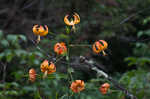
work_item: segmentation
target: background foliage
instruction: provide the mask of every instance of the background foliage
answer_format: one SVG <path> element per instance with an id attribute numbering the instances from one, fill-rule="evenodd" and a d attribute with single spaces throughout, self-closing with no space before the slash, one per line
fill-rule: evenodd
<path id="1" fill-rule="evenodd" d="M 149 28 L 150 15 L 149 11 L 150 0 L 87 0 L 0 0 L 0 63 L 0 99 L 27 99 L 25 98 L 34 99 L 66 99 L 68 94 L 72 93 L 69 89 L 69 84 L 65 82 L 67 81 L 66 72 L 66 64 L 59 62 L 56 65 L 58 69 L 57 72 L 47 77 L 50 79 L 44 79 L 38 78 L 35 83 L 30 83 L 28 80 L 28 70 L 31 68 L 35 68 L 38 73 L 42 75 L 39 68 L 41 63 L 44 59 L 55 60 L 48 57 L 51 56 L 56 56 L 53 53 L 53 45 L 57 42 L 62 41 L 66 41 L 67 38 L 71 38 L 71 42 L 74 44 L 93 44 L 96 40 L 103 39 L 108 42 L 107 56 L 98 55 L 94 54 L 90 48 L 85 47 L 71 48 L 71 57 L 77 57 L 82 55 L 97 62 L 104 70 L 116 80 L 117 80 L 125 87 L 140 99 L 150 99 L 150 75 L 149 71 L 150 59 L 150 26 Z M 111 89 L 116 90 L 104 95 L 101 94 L 98 89 L 101 84 L 108 81 L 102 78 L 97 78 L 94 72 L 85 69 L 80 66 L 74 67 L 73 75 L 74 79 L 83 79 L 86 83 L 86 90 L 85 90 L 79 94 L 73 94 L 69 99 L 111 99 L 127 99 L 122 92 L 118 91 L 111 85 Z M 76 26 L 78 32 L 70 34 L 70 36 L 66 35 L 65 24 L 62 20 L 66 14 L 72 14 L 73 12 L 77 12 L 81 18 L 80 24 Z M 33 42 L 36 38 L 31 31 L 34 24 L 44 24 L 48 25 L 50 31 L 49 35 L 41 40 L 40 44 L 37 47 Z M 76 63 L 74 60 L 70 62 Z"/>

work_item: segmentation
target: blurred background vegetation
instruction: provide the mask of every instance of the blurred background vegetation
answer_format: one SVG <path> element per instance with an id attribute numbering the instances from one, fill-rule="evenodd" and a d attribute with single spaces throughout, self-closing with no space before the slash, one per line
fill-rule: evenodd
<path id="1" fill-rule="evenodd" d="M 149 99 L 150 97 L 150 52 L 149 47 L 150 49 L 150 11 L 150 0 L 80 0 L 0 0 L 0 70 L 0 99 L 67 99 L 68 93 L 71 94 L 69 87 L 70 86 L 67 82 L 66 71 L 67 66 L 64 62 L 65 60 L 56 64 L 57 68 L 57 72 L 49 76 L 49 79 L 44 79 L 38 78 L 35 83 L 31 83 L 28 79 L 28 70 L 31 68 L 35 68 L 38 74 L 42 74 L 40 71 L 40 64 L 44 59 L 55 60 L 50 56 L 54 56 L 53 47 L 56 42 L 63 41 L 67 38 L 71 38 L 71 44 L 93 44 L 96 40 L 105 39 L 108 43 L 108 49 L 106 50 L 107 56 L 97 55 L 92 52 L 91 48 L 83 47 L 70 48 L 71 55 L 69 56 L 77 58 L 81 55 L 93 60 L 106 72 L 126 88 L 140 99 Z M 79 65 L 73 67 L 73 79 L 81 79 L 85 81 L 86 85 L 86 89 L 79 94 L 74 94 L 68 98 L 73 99 L 127 99 L 122 92 L 115 89 L 111 83 L 111 89 L 116 90 L 105 95 L 101 94 L 98 89 L 103 82 L 109 82 L 102 78 L 97 78 L 94 72 L 83 68 Z M 65 31 L 66 26 L 63 19 L 66 14 L 72 14 L 76 12 L 80 15 L 81 21 L 76 27 L 76 33 L 72 33 L 68 36 Z M 36 24 L 47 24 L 51 33 L 49 35 L 43 38 L 38 46 L 37 46 L 32 42 L 36 40 L 36 36 L 32 32 L 32 27 Z M 76 61 L 71 61 L 72 63 L 76 63 Z"/>

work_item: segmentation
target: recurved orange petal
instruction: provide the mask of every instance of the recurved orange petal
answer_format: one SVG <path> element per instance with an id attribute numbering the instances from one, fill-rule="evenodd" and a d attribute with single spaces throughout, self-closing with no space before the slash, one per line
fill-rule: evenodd
<path id="1" fill-rule="evenodd" d="M 78 14 L 76 13 L 72 16 L 74 16 L 74 23 L 77 24 L 80 22 L 80 18 Z"/>

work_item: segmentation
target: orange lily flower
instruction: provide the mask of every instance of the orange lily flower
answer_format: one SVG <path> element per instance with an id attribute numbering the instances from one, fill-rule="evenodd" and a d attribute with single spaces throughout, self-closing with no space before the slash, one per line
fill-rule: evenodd
<path id="1" fill-rule="evenodd" d="M 48 29 L 47 25 L 44 25 L 44 27 L 40 25 L 41 26 L 37 25 L 34 25 L 33 28 L 33 33 L 38 36 L 37 42 L 41 41 L 40 40 L 41 35 L 42 36 L 46 36 L 48 33 Z"/>
<path id="2" fill-rule="evenodd" d="M 75 24 L 78 24 L 80 22 L 80 18 L 78 14 L 76 13 L 74 13 L 73 17 L 75 18 L 70 21 L 69 21 L 68 17 L 69 17 L 68 13 L 64 18 L 64 21 L 67 25 L 72 26 L 72 29 L 75 30 Z"/>
<path id="3" fill-rule="evenodd" d="M 109 83 L 106 83 L 102 84 L 100 88 L 99 89 L 99 90 L 102 94 L 106 94 L 107 93 L 109 88 L 110 88 L 110 84 Z"/>
<path id="4" fill-rule="evenodd" d="M 84 90 L 85 86 L 84 81 L 80 80 L 76 80 L 73 82 L 72 83 L 70 87 L 71 90 L 75 93 L 77 93 L 83 90 Z"/>
<path id="5" fill-rule="evenodd" d="M 34 68 L 31 68 L 29 71 L 29 79 L 32 83 L 33 82 L 36 80 L 36 72 Z"/>
<path id="6" fill-rule="evenodd" d="M 106 41 L 102 40 L 98 40 L 100 41 L 96 41 L 93 45 L 92 47 L 94 52 L 96 53 L 100 53 L 102 51 L 104 56 L 107 54 L 103 51 L 106 49 L 107 49 L 108 45 Z"/>
<path id="7" fill-rule="evenodd" d="M 40 69 L 41 67 L 41 72 L 43 72 L 44 73 L 43 78 L 47 77 L 47 74 L 51 74 L 55 72 L 56 72 L 56 68 L 53 62 L 50 62 L 50 66 L 48 60 L 43 60 L 45 61 L 41 64 Z"/>
<path id="8" fill-rule="evenodd" d="M 54 47 L 54 51 L 59 55 L 63 55 L 67 52 L 67 48 L 65 44 L 66 43 L 60 42 L 62 43 L 56 43 Z"/>

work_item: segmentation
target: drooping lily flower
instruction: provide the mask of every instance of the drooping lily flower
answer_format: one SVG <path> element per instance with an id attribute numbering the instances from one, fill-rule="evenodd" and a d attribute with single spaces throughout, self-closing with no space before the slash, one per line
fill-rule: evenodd
<path id="1" fill-rule="evenodd" d="M 100 53 L 102 51 L 104 56 L 107 54 L 103 51 L 106 49 L 107 49 L 108 45 L 106 41 L 102 40 L 98 40 L 100 41 L 96 41 L 93 45 L 93 47 L 92 47 L 94 52 L 96 53 Z"/>
<path id="2" fill-rule="evenodd" d="M 32 31 L 33 29 L 33 33 L 38 36 L 37 42 L 41 41 L 40 40 L 41 35 L 42 36 L 46 36 L 48 33 L 48 29 L 47 25 L 44 25 L 44 28 L 41 24 L 40 26 L 38 25 L 34 25 Z"/>
<path id="3" fill-rule="evenodd" d="M 63 55 L 67 52 L 67 48 L 64 42 L 60 42 L 62 43 L 56 43 L 54 47 L 54 51 L 59 55 Z"/>
<path id="4" fill-rule="evenodd" d="M 102 84 L 100 88 L 99 87 L 99 91 L 103 94 L 106 94 L 108 91 L 110 87 L 110 84 L 109 83 L 105 83 L 103 84 Z"/>
<path id="5" fill-rule="evenodd" d="M 69 15 L 68 14 L 64 17 L 64 21 L 67 25 L 72 26 L 72 30 L 76 31 L 75 30 L 75 24 L 81 23 L 80 22 L 80 18 L 78 14 L 76 13 L 74 13 L 73 17 L 74 18 L 70 20 L 68 19 Z"/>
<path id="6" fill-rule="evenodd" d="M 85 86 L 84 81 L 80 80 L 76 80 L 73 82 L 72 83 L 70 87 L 71 90 L 75 93 L 77 93 L 85 89 Z"/>
<path id="7" fill-rule="evenodd" d="M 44 73 L 43 78 L 46 78 L 47 76 L 47 74 L 51 74 L 55 72 L 56 72 L 56 68 L 53 62 L 49 62 L 51 63 L 49 64 L 48 60 L 43 60 L 45 61 L 41 64 L 40 69 L 41 67 L 41 72 L 43 72 Z"/>
<path id="8" fill-rule="evenodd" d="M 36 72 L 34 68 L 31 68 L 29 71 L 29 79 L 32 83 L 33 82 L 36 80 Z"/>

